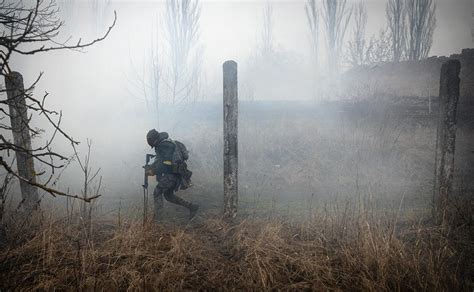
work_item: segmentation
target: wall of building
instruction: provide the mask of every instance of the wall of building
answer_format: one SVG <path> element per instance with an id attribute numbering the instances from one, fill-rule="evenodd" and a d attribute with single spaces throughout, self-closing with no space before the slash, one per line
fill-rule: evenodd
<path id="1" fill-rule="evenodd" d="M 461 84 L 457 115 L 457 131 L 455 165 L 455 181 L 456 189 L 466 193 L 466 188 L 470 194 L 474 193 L 474 49 L 465 49 L 459 54 L 454 54 L 448 57 L 433 57 L 420 61 L 408 61 L 397 63 L 389 63 L 356 67 L 345 73 L 343 77 L 344 91 L 349 95 L 359 92 L 358 97 L 371 96 L 385 96 L 396 100 L 402 97 L 419 97 L 421 101 L 430 98 L 436 106 L 439 93 L 440 70 L 443 63 L 450 59 L 459 59 L 461 63 L 461 70 L 460 74 Z M 433 114 L 437 114 L 437 108 L 433 108 Z"/>
<path id="2" fill-rule="evenodd" d="M 358 88 L 362 87 L 376 92 L 393 96 L 417 96 L 421 97 L 434 96 L 438 96 L 441 65 L 449 59 L 459 59 L 461 62 L 461 96 L 470 96 L 474 95 L 474 49 L 465 49 L 459 54 L 455 54 L 448 57 L 439 57 L 435 56 L 421 61 L 407 61 L 396 63 L 386 63 L 355 67 L 344 74 L 343 79 L 346 89 Z"/>

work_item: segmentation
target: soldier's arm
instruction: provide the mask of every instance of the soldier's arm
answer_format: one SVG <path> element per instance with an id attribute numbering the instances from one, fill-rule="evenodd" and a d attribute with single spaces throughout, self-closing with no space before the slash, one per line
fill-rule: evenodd
<path id="1" fill-rule="evenodd" d="M 162 162 L 163 160 L 159 153 L 159 152 L 155 147 L 155 151 L 156 153 L 154 161 L 150 164 L 150 168 L 152 169 L 154 174 L 152 175 L 160 175 L 163 173 Z"/>

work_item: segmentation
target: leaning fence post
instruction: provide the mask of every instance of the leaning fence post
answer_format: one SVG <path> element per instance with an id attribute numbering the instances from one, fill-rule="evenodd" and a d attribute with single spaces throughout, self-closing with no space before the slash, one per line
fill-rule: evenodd
<path id="1" fill-rule="evenodd" d="M 437 222 L 443 224 L 447 223 L 448 201 L 452 191 L 453 181 L 456 131 L 456 115 L 460 89 L 460 80 L 459 76 L 461 64 L 459 60 L 450 60 L 442 65 L 440 79 L 439 104 L 439 111 L 436 143 L 435 166 L 435 182 L 433 196 L 433 215 Z"/>
<path id="2" fill-rule="evenodd" d="M 223 65 L 223 97 L 224 123 L 223 127 L 224 131 L 224 218 L 233 218 L 237 215 L 238 192 L 238 97 L 237 74 L 237 63 L 234 61 L 226 61 Z"/>
<path id="3" fill-rule="evenodd" d="M 25 98 L 23 79 L 22 75 L 17 72 L 12 72 L 5 76 L 5 82 L 7 93 L 7 98 L 8 102 L 12 133 L 15 146 L 19 148 L 15 152 L 18 171 L 18 175 L 34 183 L 36 182 L 34 167 L 34 160 L 32 155 L 31 138 L 28 125 L 29 121 L 27 113 L 27 108 Z M 39 198 L 37 189 L 33 186 L 24 181 L 20 180 L 20 187 L 23 204 L 26 209 L 35 209 L 39 203 Z"/>

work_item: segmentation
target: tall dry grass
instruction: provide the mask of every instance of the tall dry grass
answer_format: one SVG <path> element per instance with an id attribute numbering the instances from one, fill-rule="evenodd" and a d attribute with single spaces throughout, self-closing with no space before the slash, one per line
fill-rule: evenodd
<path id="1" fill-rule="evenodd" d="M 336 107 L 328 114 L 322 109 L 317 114 L 295 115 L 282 114 L 279 119 L 242 119 L 240 174 L 241 191 L 239 212 L 246 215 L 232 223 L 224 222 L 216 215 L 202 216 L 190 224 L 175 222 L 143 225 L 140 214 L 132 214 L 121 206 L 140 205 L 141 193 L 132 197 L 124 184 L 140 186 L 142 177 L 138 175 L 127 178 L 113 186 L 131 200 L 110 208 L 112 197 L 104 198 L 103 206 L 116 211 L 117 216 L 112 218 L 94 213 L 91 224 L 86 223 L 66 203 L 66 215 L 63 219 L 56 208 L 52 216 L 37 214 L 38 218 L 32 221 L 5 219 L 0 246 L 0 290 L 51 290 L 55 289 L 94 290 L 311 290 L 390 291 L 394 290 L 439 291 L 473 291 L 473 245 L 472 220 L 457 229 L 445 229 L 430 225 L 422 217 L 428 212 L 432 178 L 432 153 L 434 132 L 431 119 L 422 124 L 387 113 L 388 106 L 381 102 L 366 110 L 360 105 Z M 210 123 L 197 132 L 193 126 L 175 137 L 188 137 L 187 144 L 192 152 L 191 168 L 194 172 L 194 189 L 179 195 L 201 204 L 203 212 L 220 213 L 221 161 L 218 154 L 222 148 L 219 126 Z"/>
<path id="2" fill-rule="evenodd" d="M 139 219 L 127 219 L 115 220 L 95 219 L 90 229 L 77 218 L 71 221 L 51 217 L 37 220 L 22 234 L 16 234 L 14 225 L 9 228 L 9 234 L 15 234 L 5 240 L 0 251 L 0 290 L 45 290 L 62 289 L 89 290 L 138 290 L 142 291 L 165 290 L 274 290 L 401 291 L 455 291 L 472 289 L 472 261 L 473 241 L 456 234 L 468 234 L 437 228 L 415 220 L 403 221 L 393 217 L 389 218 L 368 213 L 348 212 L 314 214 L 311 220 L 292 223 L 281 218 L 241 218 L 232 223 L 224 222 L 217 216 L 202 217 L 191 223 L 179 225 L 168 223 L 143 225 Z"/>

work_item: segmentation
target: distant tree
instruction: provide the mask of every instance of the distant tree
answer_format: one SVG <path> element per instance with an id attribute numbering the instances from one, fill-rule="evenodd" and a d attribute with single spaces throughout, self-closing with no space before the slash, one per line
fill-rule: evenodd
<path id="1" fill-rule="evenodd" d="M 160 45 L 160 39 L 161 37 L 158 31 L 158 26 L 154 25 L 150 35 L 150 42 L 143 54 L 142 64 L 138 67 L 131 56 L 130 57 L 131 70 L 130 75 L 127 75 L 130 86 L 127 88 L 131 95 L 136 98 L 144 101 L 146 107 L 156 121 L 157 126 L 159 123 L 159 105 L 162 95 L 163 63 L 160 59 L 162 52 Z"/>
<path id="2" fill-rule="evenodd" d="M 314 64 L 316 68 L 319 66 L 319 25 L 320 11 L 319 13 L 316 0 L 307 0 L 305 7 L 306 17 L 310 33 L 310 40 Z"/>
<path id="3" fill-rule="evenodd" d="M 111 0 L 57 0 L 58 7 L 60 8 L 63 17 L 68 20 L 68 24 L 72 24 L 72 26 L 67 27 L 66 25 L 62 30 L 63 32 L 65 27 L 69 32 L 73 32 L 73 27 L 76 26 L 76 27 L 80 25 L 83 31 L 84 19 L 82 18 L 80 19 L 76 18 L 81 12 L 86 11 L 90 18 L 90 20 L 86 22 L 89 26 L 88 27 L 91 31 L 94 34 L 98 33 L 99 30 L 103 28 L 107 19 L 107 15 L 111 10 Z M 75 20 L 82 21 L 78 24 Z M 78 14 L 79 8 L 81 10 Z"/>
<path id="4" fill-rule="evenodd" d="M 353 66 L 365 65 L 383 62 L 388 62 L 392 60 L 393 56 L 391 35 L 388 28 L 381 29 L 378 33 L 371 36 L 370 40 L 366 40 L 367 8 L 363 2 L 360 2 L 355 5 L 353 12 L 354 27 L 352 37 L 348 44 L 347 62 Z"/>
<path id="5" fill-rule="evenodd" d="M 267 2 L 263 11 L 263 28 L 261 36 L 261 48 L 260 48 L 262 56 L 269 56 L 273 53 L 274 49 L 273 44 L 273 36 L 274 38 L 273 31 L 274 26 L 273 17 L 273 7 L 271 3 Z"/>
<path id="6" fill-rule="evenodd" d="M 348 44 L 348 62 L 353 66 L 361 65 L 370 62 L 370 51 L 371 47 L 366 38 L 367 12 L 367 8 L 363 2 L 358 2 L 355 6 L 353 13 L 354 27 L 352 37 Z"/>
<path id="7" fill-rule="evenodd" d="M 407 45 L 407 55 L 409 60 L 419 60 L 427 57 L 431 48 L 433 39 L 433 35 L 436 25 L 436 18 L 435 14 L 436 8 L 436 4 L 431 0 L 406 0 L 407 22 L 408 26 Z"/>
<path id="8" fill-rule="evenodd" d="M 148 80 L 148 84 L 144 84 L 144 88 L 145 90 L 144 95 L 146 99 L 150 99 L 153 103 L 155 108 L 155 113 L 157 120 L 159 115 L 159 105 L 161 93 L 160 86 L 161 88 L 162 72 L 162 65 L 160 61 L 160 57 L 159 36 L 157 29 L 155 32 L 152 32 L 150 47 L 148 58 L 146 62 L 148 65 L 148 77 L 144 80 Z"/>
<path id="9" fill-rule="evenodd" d="M 385 62 L 389 62 L 393 60 L 392 42 L 391 44 L 392 39 L 387 27 L 379 30 L 378 35 L 372 36 L 367 49 L 369 58 L 368 61 L 369 64 Z"/>
<path id="10" fill-rule="evenodd" d="M 88 2 L 91 13 L 93 29 L 93 33 L 96 33 L 103 27 L 106 20 L 107 13 L 110 11 L 111 0 L 87 0 Z M 74 2 L 76 0 L 66 0 Z"/>
<path id="11" fill-rule="evenodd" d="M 40 74 L 35 82 L 23 90 L 17 89 L 26 100 L 26 107 L 17 102 L 18 95 L 10 99 L 6 95 L 14 93 L 6 88 L 6 83 L 0 83 L 0 129 L 7 131 L 12 131 L 13 127 L 8 121 L 13 111 L 17 117 L 19 112 L 29 111 L 29 117 L 27 121 L 22 120 L 22 124 L 31 136 L 39 136 L 45 132 L 41 129 L 34 128 L 28 124 L 32 114 L 45 118 L 54 130 L 50 137 L 43 146 L 31 149 L 27 149 L 15 144 L 2 132 L 0 136 L 0 165 L 6 173 L 20 180 L 43 190 L 54 196 L 58 195 L 77 198 L 89 201 L 95 197 L 84 198 L 59 191 L 53 188 L 55 181 L 53 177 L 58 169 L 64 167 L 68 158 L 51 149 L 54 138 L 61 135 L 73 145 L 78 143 L 61 128 L 62 114 L 48 108 L 45 103 L 47 92 L 42 98 L 36 98 L 33 94 L 33 89 L 38 83 L 42 75 Z M 0 0 L 0 74 L 2 81 L 18 76 L 11 68 L 11 60 L 12 56 L 34 55 L 51 51 L 68 49 L 80 50 L 103 40 L 108 36 L 115 24 L 116 18 L 103 36 L 83 44 L 80 38 L 77 42 L 72 43 L 70 39 L 63 41 L 58 39 L 63 23 L 59 17 L 58 7 L 55 1 L 37 0 L 33 2 Z M 21 176 L 8 161 L 11 152 L 22 155 L 31 157 L 41 165 L 49 167 L 51 173 L 41 182 L 35 182 Z M 34 175 L 40 177 L 46 174 L 45 171 Z M 10 114 L 4 107 L 10 108 Z"/>
<path id="12" fill-rule="evenodd" d="M 196 98 L 200 90 L 201 81 L 200 77 L 201 69 L 202 50 L 199 46 L 199 37 L 201 8 L 199 0 L 166 0 L 166 6 L 165 21 L 164 25 L 166 42 L 167 46 L 166 57 L 169 61 L 169 65 L 166 78 L 162 80 L 168 88 L 171 94 L 171 102 L 176 103 L 189 101 L 193 98 Z"/>
<path id="13" fill-rule="evenodd" d="M 248 60 L 247 70 L 243 76 L 240 85 L 243 95 L 250 100 L 254 99 L 256 93 L 260 94 L 263 92 L 259 89 L 267 85 L 266 78 L 270 78 L 272 83 L 275 80 L 271 77 L 274 77 L 275 69 L 281 61 L 279 54 L 274 45 L 274 28 L 273 7 L 270 2 L 266 2 L 261 14 L 262 20 L 262 25 L 261 29 L 257 31 L 255 48 Z"/>
<path id="14" fill-rule="evenodd" d="M 405 0 L 388 0 L 386 4 L 386 16 L 388 24 L 388 29 L 391 43 L 392 47 L 392 57 L 391 61 L 395 62 L 399 62 L 402 58 L 406 48 L 406 9 Z"/>
<path id="15" fill-rule="evenodd" d="M 350 18 L 351 18 L 352 10 L 347 4 L 347 0 L 323 0 L 323 10 L 322 16 L 326 34 L 326 41 L 328 52 L 328 61 L 329 71 L 333 73 L 338 71 L 339 59 L 342 49 L 343 42 Z"/>

